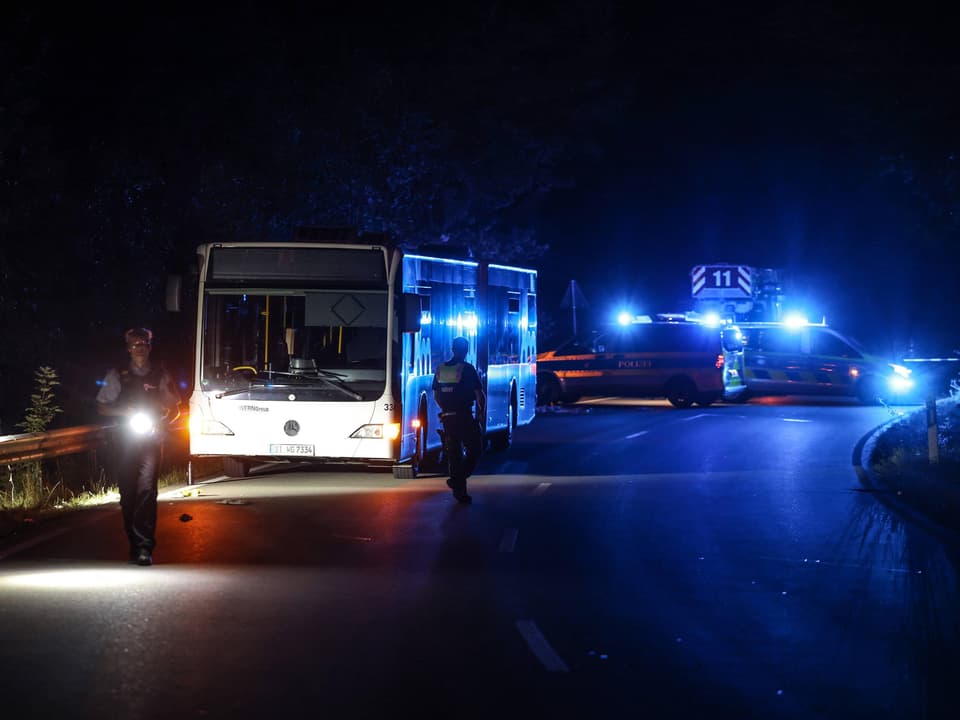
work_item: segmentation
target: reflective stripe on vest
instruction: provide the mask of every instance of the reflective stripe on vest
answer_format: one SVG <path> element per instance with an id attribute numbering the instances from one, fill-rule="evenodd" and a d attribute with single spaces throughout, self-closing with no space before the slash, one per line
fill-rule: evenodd
<path id="1" fill-rule="evenodd" d="M 435 376 L 438 384 L 442 392 L 452 392 L 462 379 L 464 363 L 458 363 L 454 365 L 449 365 L 443 364 L 438 367 Z"/>

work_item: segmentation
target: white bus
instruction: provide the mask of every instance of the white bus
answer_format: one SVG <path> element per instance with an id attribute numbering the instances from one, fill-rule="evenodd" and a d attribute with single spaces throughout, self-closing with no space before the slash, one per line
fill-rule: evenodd
<path id="1" fill-rule="evenodd" d="M 471 343 L 467 359 L 477 367 L 487 394 L 485 430 L 492 446 L 509 447 L 515 428 L 533 420 L 536 402 L 536 270 L 400 250 L 380 236 L 339 233 L 332 242 L 329 230 L 302 228 L 291 242 L 247 242 L 204 244 L 198 248 L 199 272 L 194 387 L 190 402 L 190 455 L 222 457 L 226 475 L 244 477 L 255 462 L 285 460 L 359 464 L 368 467 L 392 467 L 395 478 L 414 477 L 426 459 L 440 455 L 439 413 L 430 389 L 436 367 L 450 357 L 452 338 L 464 335 Z"/>

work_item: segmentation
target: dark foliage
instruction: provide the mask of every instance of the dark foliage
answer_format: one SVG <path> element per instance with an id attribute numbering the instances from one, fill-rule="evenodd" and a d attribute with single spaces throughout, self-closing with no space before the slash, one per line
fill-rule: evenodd
<path id="1" fill-rule="evenodd" d="M 409 246 L 440 242 L 465 244 L 506 261 L 542 263 L 543 317 L 549 318 L 573 273 L 591 289 L 629 284 L 652 292 L 685 287 L 683 274 L 694 261 L 728 260 L 811 269 L 810 242 L 831 239 L 830 271 L 809 283 L 832 288 L 840 271 L 848 287 L 885 274 L 893 261 L 918 264 L 901 289 L 922 304 L 932 290 L 919 260 L 903 260 L 890 243 L 864 252 L 876 228 L 895 226 L 943 274 L 943 245 L 956 242 L 956 66 L 948 63 L 953 41 L 934 18 L 869 15 L 788 5 L 747 13 L 718 6 L 638 13 L 625 4 L 575 1 L 544 4 L 485 2 L 438 9 L 400 4 L 278 7 L 251 3 L 183 12 L 135 5 L 6 8 L 0 26 L 0 322 L 9 351 L 0 358 L 0 415 L 5 433 L 22 412 L 34 368 L 50 364 L 63 380 L 64 424 L 88 416 L 97 378 L 122 354 L 121 331 L 132 324 L 152 324 L 158 333 L 157 353 L 178 369 L 189 365 L 190 329 L 162 312 L 165 275 L 185 268 L 200 242 L 256 238 L 287 239 L 297 224 L 349 226 L 390 233 Z M 770 220 L 784 196 L 813 215 L 806 230 L 772 246 Z M 853 302 L 905 314 L 903 303 L 881 293 Z M 741 255 L 720 257 L 733 239 Z"/>

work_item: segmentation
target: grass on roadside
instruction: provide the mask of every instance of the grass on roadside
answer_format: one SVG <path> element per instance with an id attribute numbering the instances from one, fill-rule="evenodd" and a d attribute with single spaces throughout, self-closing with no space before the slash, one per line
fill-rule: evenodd
<path id="1" fill-rule="evenodd" d="M 927 418 L 925 409 L 913 413 L 887 427 L 879 436 L 870 457 L 870 464 L 883 488 L 896 491 L 900 500 L 944 527 L 960 531 L 960 406 L 955 398 L 937 402 L 937 439 L 939 462 L 932 465 L 929 460 Z"/>
<path id="2" fill-rule="evenodd" d="M 107 484 L 102 476 L 87 489 L 78 491 L 63 488 L 59 482 L 50 487 L 45 483 L 40 463 L 24 463 L 15 470 L 11 470 L 8 480 L 9 487 L 0 492 L 0 537 L 4 535 L 3 528 L 14 528 L 39 518 L 51 516 L 70 511 L 110 504 L 119 501 L 119 490 L 117 486 Z M 157 483 L 160 490 L 186 484 L 187 473 L 184 467 L 169 467 L 161 475 Z"/>

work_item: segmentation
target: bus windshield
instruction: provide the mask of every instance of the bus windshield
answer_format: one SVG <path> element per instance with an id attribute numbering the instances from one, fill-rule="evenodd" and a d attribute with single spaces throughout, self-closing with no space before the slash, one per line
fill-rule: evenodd
<path id="1" fill-rule="evenodd" d="M 243 400 L 264 400 L 284 398 L 293 392 L 300 399 L 333 402 L 370 401 L 380 397 L 385 389 L 387 347 L 387 294 L 385 290 L 338 290 L 253 290 L 246 292 L 223 290 L 208 291 L 203 302 L 201 388 L 222 397 Z"/>

